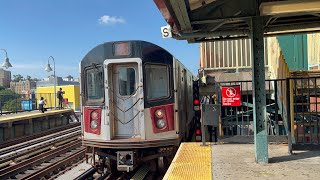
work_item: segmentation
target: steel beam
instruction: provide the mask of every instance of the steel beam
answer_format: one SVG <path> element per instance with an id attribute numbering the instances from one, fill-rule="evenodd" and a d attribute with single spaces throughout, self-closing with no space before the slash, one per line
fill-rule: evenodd
<path id="1" fill-rule="evenodd" d="M 175 15 L 176 15 L 182 31 L 186 30 L 187 31 L 191 31 L 192 29 L 188 13 L 185 2 L 184 0 L 169 0 L 175 13 Z"/>
<path id="2" fill-rule="evenodd" d="M 189 0 L 190 8 L 192 10 L 194 10 L 210 3 L 215 1 L 217 0 Z"/>
<path id="3" fill-rule="evenodd" d="M 320 1 L 316 0 L 303 0 L 305 1 L 299 0 L 291 0 L 289 1 L 284 1 L 266 2 L 261 4 L 260 7 L 260 11 L 261 15 L 266 16 L 271 15 L 269 16 L 280 15 L 291 15 L 304 13 L 305 14 L 315 12 L 313 13 L 317 13 L 320 12 Z"/>
<path id="4" fill-rule="evenodd" d="M 264 55 L 264 40 L 263 36 L 264 32 L 263 26 L 264 28 L 263 18 L 259 17 L 253 17 L 250 22 L 251 30 L 250 36 L 252 43 L 252 55 L 253 59 L 252 63 L 253 95 L 253 106 L 254 128 L 254 132 L 255 154 L 255 158 L 257 163 L 268 163 L 268 145 L 267 132 L 266 109 L 266 101 L 265 78 Z"/>

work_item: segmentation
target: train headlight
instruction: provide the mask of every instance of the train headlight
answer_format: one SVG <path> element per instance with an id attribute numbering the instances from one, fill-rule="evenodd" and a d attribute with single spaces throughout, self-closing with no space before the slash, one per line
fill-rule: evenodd
<path id="1" fill-rule="evenodd" d="M 91 129 L 97 129 L 98 127 L 98 122 L 96 120 L 92 120 L 90 124 Z"/>
<path id="2" fill-rule="evenodd" d="M 164 113 L 163 112 L 161 109 L 159 109 L 155 111 L 155 116 L 160 119 L 163 118 Z"/>
<path id="3" fill-rule="evenodd" d="M 98 112 L 94 111 L 92 112 L 91 113 L 91 119 L 96 120 L 98 119 Z"/>
<path id="4" fill-rule="evenodd" d="M 166 123 L 164 119 L 160 119 L 156 121 L 158 122 L 156 124 L 157 128 L 162 129 L 166 126 Z"/>

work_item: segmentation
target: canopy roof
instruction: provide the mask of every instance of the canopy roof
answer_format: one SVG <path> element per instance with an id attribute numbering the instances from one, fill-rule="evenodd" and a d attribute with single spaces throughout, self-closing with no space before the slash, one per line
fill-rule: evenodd
<path id="1" fill-rule="evenodd" d="M 220 39 L 225 39 L 244 38 L 248 37 L 250 30 L 249 26 L 251 17 L 259 16 L 263 17 L 265 36 L 272 36 L 282 34 L 286 34 L 312 32 L 320 31 L 320 0 L 234 0 L 154 0 L 154 1 L 167 23 L 172 27 L 174 39 L 188 40 L 190 42 L 197 42 L 210 41 Z"/>

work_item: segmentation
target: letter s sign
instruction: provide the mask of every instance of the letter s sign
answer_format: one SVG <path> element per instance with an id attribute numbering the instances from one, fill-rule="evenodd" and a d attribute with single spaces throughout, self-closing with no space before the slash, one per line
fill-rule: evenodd
<path id="1" fill-rule="evenodd" d="M 169 25 L 167 26 L 165 26 L 161 27 L 162 38 L 171 38 L 172 37 L 171 26 Z"/>

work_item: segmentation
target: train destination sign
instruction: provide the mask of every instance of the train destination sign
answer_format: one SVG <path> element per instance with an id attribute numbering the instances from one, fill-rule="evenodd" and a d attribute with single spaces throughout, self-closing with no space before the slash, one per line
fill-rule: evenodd
<path id="1" fill-rule="evenodd" d="M 241 106 L 241 96 L 240 85 L 235 85 L 237 86 L 226 86 L 222 87 L 222 106 Z"/>

